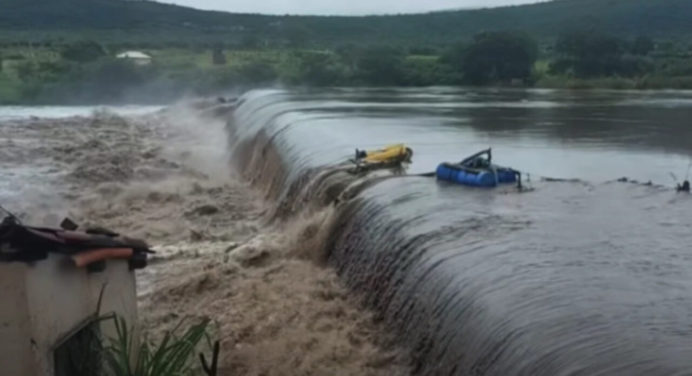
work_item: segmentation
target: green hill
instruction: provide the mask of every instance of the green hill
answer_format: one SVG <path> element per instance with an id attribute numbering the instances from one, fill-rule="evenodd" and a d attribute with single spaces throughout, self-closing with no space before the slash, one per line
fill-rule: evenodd
<path id="1" fill-rule="evenodd" d="M 542 39 L 551 38 L 561 31 L 572 29 L 591 29 L 625 36 L 646 35 L 661 38 L 674 39 L 692 36 L 692 0 L 556 0 L 548 3 L 477 10 L 466 10 L 409 15 L 350 17 L 302 16 L 269 16 L 205 11 L 147 1 L 99 0 L 0 0 L 0 37 L 52 38 L 90 32 L 92 37 L 126 40 L 194 39 L 238 41 L 249 36 L 263 38 L 269 41 L 286 39 L 294 35 L 319 43 L 374 42 L 396 41 L 414 43 L 428 42 L 443 43 L 464 38 L 483 30 L 524 30 Z"/>

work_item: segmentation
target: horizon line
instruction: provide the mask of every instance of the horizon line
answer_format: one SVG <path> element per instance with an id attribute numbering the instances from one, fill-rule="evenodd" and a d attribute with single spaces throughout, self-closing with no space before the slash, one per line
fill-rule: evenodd
<path id="1" fill-rule="evenodd" d="M 198 10 L 240 15 L 251 15 L 275 17 L 345 17 L 345 18 L 393 16 L 418 15 L 425 15 L 438 13 L 455 12 L 486 10 L 519 7 L 532 6 L 538 4 L 551 2 L 559 0 L 533 0 L 532 2 L 523 4 L 512 4 L 492 6 L 474 6 L 455 8 L 434 9 L 427 11 L 411 11 L 393 12 L 389 13 L 385 12 L 381 13 L 354 13 L 350 14 L 334 13 L 276 13 L 254 12 L 236 12 L 228 10 L 209 8 L 202 8 L 189 5 L 175 3 L 170 0 L 120 0 L 123 1 L 144 1 Z"/>

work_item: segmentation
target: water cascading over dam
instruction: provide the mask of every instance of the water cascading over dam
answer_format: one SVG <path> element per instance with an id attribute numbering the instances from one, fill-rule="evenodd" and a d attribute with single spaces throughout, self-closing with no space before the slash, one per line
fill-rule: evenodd
<path id="1" fill-rule="evenodd" d="M 692 108 L 689 94 L 662 94 L 654 99 L 631 93 L 593 93 L 579 98 L 568 92 L 536 91 L 472 91 L 457 89 L 398 90 L 333 90 L 310 92 L 256 91 L 241 98 L 228 126 L 232 160 L 236 169 L 277 205 L 274 215 L 285 219 L 302 212 L 332 206 L 336 209 L 325 249 L 329 262 L 354 291 L 360 293 L 413 353 L 416 373 L 423 375 L 682 375 L 692 372 L 692 200 L 656 185 L 669 178 L 661 166 L 685 170 L 692 146 L 692 131 L 682 121 Z M 532 192 L 474 189 L 438 182 L 431 178 L 387 174 L 352 176 L 340 164 L 352 156 L 354 148 L 370 148 L 404 141 L 416 151 L 409 175 L 433 170 L 438 162 L 458 160 L 484 147 L 495 146 L 499 162 L 533 174 Z M 622 174 L 641 181 L 653 180 L 652 185 L 615 182 Z M 537 175 L 581 179 L 572 181 L 542 182 Z M 653 126 L 668 118 L 670 137 Z"/>

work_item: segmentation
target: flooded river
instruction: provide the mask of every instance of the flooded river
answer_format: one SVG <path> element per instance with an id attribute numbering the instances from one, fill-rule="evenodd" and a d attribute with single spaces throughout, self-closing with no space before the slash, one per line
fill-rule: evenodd
<path id="1" fill-rule="evenodd" d="M 148 106 L 131 105 L 127 106 L 0 106 L 0 122 L 22 120 L 30 118 L 63 118 L 77 116 L 91 116 L 94 112 L 105 111 L 121 115 L 136 115 L 149 113 L 164 108 L 161 106 Z"/>
<path id="2" fill-rule="evenodd" d="M 559 91 L 547 90 L 480 90 L 432 88 L 424 89 L 328 89 L 313 91 L 254 91 L 243 96 L 228 126 L 233 161 L 242 174 L 277 205 L 277 214 L 287 218 L 330 208 L 332 215 L 323 227 L 329 260 L 349 286 L 370 304 L 412 352 L 416 374 L 426 375 L 692 375 L 692 196 L 675 193 L 670 187 L 690 174 L 692 155 L 692 92 Z M 522 171 L 532 191 L 521 194 L 512 189 L 488 190 L 472 189 L 412 175 L 433 171 L 441 161 L 456 161 L 490 146 L 496 162 Z M 407 175 L 377 180 L 371 176 L 352 177 L 332 167 L 353 156 L 355 149 L 375 148 L 402 141 L 416 152 Z M 51 190 L 45 179 L 62 174 L 42 162 L 31 168 L 13 169 L 24 156 L 1 151 L 0 198 L 3 202 L 24 198 L 33 190 Z M 23 133 L 36 131 L 20 122 L 30 116 L 62 118 L 91 115 L 93 107 L 0 107 L 0 126 L 7 127 L 0 145 L 24 143 Z M 156 110 L 147 106 L 110 109 L 128 115 Z M 623 176 L 640 184 L 616 182 Z M 70 121 L 60 121 L 56 126 L 69 127 Z M 564 180 L 546 181 L 544 176 Z M 30 197 L 49 196 L 41 192 Z"/>
<path id="3" fill-rule="evenodd" d="M 51 141 L 47 139 L 52 135 L 42 134 L 42 128 L 31 122 L 40 122 L 44 119 L 53 119 L 56 128 L 69 128 L 81 121 L 91 121 L 92 116 L 115 114 L 121 116 L 136 116 L 154 112 L 164 108 L 160 106 L 140 106 L 132 105 L 127 106 L 0 106 L 0 204 L 20 201 L 28 197 L 38 201 L 55 196 L 54 188 L 50 186 L 66 172 L 54 168 L 55 161 L 45 151 L 50 149 Z M 20 153 L 15 153 L 16 145 L 29 145 Z M 74 143 L 82 142 L 87 136 L 77 134 Z M 34 144 L 37 139 L 42 143 L 38 146 Z M 43 150 L 36 153 L 36 147 Z M 57 137 L 57 130 L 53 136 Z"/>
<path id="4" fill-rule="evenodd" d="M 402 90 L 255 91 L 244 96 L 229 125 L 236 166 L 271 198 L 296 209 L 341 193 L 328 243 L 329 261 L 353 289 L 360 292 L 413 351 L 417 374 L 430 375 L 692 375 L 692 196 L 676 194 L 670 187 L 688 174 L 692 155 L 692 92 L 635 92 L 524 90 L 471 90 L 440 88 Z M 457 161 L 481 149 L 493 146 L 496 163 L 514 167 L 530 177 L 531 193 L 517 193 L 511 189 L 479 190 L 443 183 L 431 178 L 401 176 L 363 185 L 345 199 L 343 195 L 356 181 L 330 172 L 330 167 L 352 156 L 355 148 L 371 148 L 398 142 L 405 142 L 416 151 L 408 174 L 430 172 L 442 161 Z M 616 182 L 622 176 L 652 185 Z M 541 177 L 579 180 L 549 182 Z"/>

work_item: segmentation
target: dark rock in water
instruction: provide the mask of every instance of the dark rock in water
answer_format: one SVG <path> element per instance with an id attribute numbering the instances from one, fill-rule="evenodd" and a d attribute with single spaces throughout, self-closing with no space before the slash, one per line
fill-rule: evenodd
<path id="1" fill-rule="evenodd" d="M 209 205 L 204 205 L 197 208 L 193 210 L 190 214 L 195 215 L 206 216 L 215 214 L 219 212 L 219 208 L 213 205 L 207 204 Z"/>

